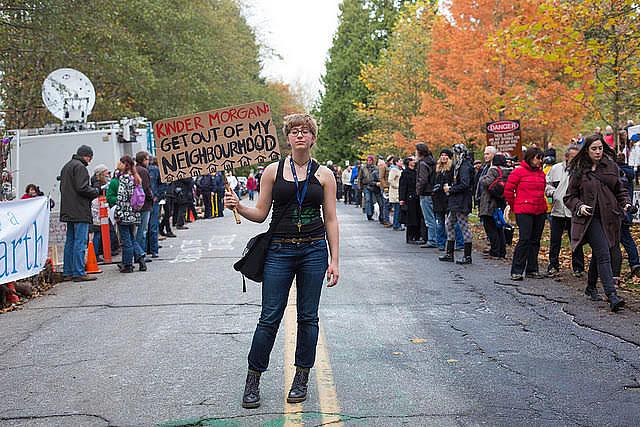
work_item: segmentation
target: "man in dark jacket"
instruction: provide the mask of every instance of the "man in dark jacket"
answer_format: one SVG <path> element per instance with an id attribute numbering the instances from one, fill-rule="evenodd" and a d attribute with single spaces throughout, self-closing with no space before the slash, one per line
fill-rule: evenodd
<path id="1" fill-rule="evenodd" d="M 85 259 L 89 227 L 92 222 L 91 201 L 99 195 L 99 190 L 91 186 L 87 167 L 93 157 L 93 152 L 90 146 L 82 145 L 78 149 L 76 154 L 72 158 L 62 169 L 60 175 L 60 189 L 61 193 L 60 214 L 60 221 L 67 223 L 67 231 L 64 252 L 64 265 L 63 274 L 65 279 L 77 282 L 96 280 L 96 276 L 87 276 L 85 269 Z"/>
<path id="2" fill-rule="evenodd" d="M 185 218 L 189 205 L 194 204 L 193 189 L 193 178 L 184 178 L 173 182 L 173 189 L 175 196 L 175 202 L 176 206 L 174 216 L 174 224 L 178 230 L 185 230 L 189 228 L 185 226 Z"/>
<path id="3" fill-rule="evenodd" d="M 150 177 L 150 183 L 153 195 L 153 203 L 150 216 L 147 240 L 150 254 L 152 258 L 157 258 L 159 249 L 158 240 L 159 225 L 160 201 L 164 199 L 167 188 L 167 184 L 161 182 L 160 177 L 160 172 L 157 161 L 157 158 L 151 158 L 148 169 Z"/>
<path id="4" fill-rule="evenodd" d="M 427 242 L 420 247 L 429 248 L 437 248 L 437 229 L 436 220 L 433 208 L 432 192 L 435 179 L 435 169 L 436 163 L 428 147 L 425 143 L 420 142 L 415 145 L 418 162 L 417 167 L 417 173 L 416 192 L 420 199 L 420 204 L 427 229 Z"/>
<path id="5" fill-rule="evenodd" d="M 196 183 L 198 192 L 202 197 L 203 202 L 204 206 L 204 219 L 208 219 L 213 218 L 212 213 L 212 193 L 215 189 L 215 185 L 214 178 L 210 175 L 206 175 L 199 177 Z"/>
<path id="6" fill-rule="evenodd" d="M 379 169 L 374 163 L 374 156 L 370 154 L 367 158 L 367 164 L 360 169 L 358 177 L 359 186 L 363 189 L 364 199 L 364 205 L 366 216 L 369 221 L 373 221 L 374 207 L 374 203 L 377 203 L 379 208 L 379 221 L 383 223 L 383 203 L 379 179 Z"/>
<path id="7" fill-rule="evenodd" d="M 150 155 L 145 151 L 141 151 L 136 154 L 136 170 L 141 179 L 141 184 L 145 194 L 145 201 L 140 211 L 140 215 L 141 221 L 136 234 L 136 239 L 141 248 L 147 253 L 147 240 L 150 216 L 153 205 L 153 192 L 151 186 L 151 180 L 148 168 L 150 161 Z"/>

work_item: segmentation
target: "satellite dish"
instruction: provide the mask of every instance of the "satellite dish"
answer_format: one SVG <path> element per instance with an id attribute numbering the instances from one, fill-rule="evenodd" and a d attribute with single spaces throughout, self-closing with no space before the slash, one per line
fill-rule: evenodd
<path id="1" fill-rule="evenodd" d="M 87 117 L 91 112 L 95 104 L 95 89 L 88 77 L 81 72 L 70 68 L 61 68 L 50 73 L 43 83 L 42 90 L 42 96 L 44 104 L 53 115 L 64 122 L 86 122 Z"/>

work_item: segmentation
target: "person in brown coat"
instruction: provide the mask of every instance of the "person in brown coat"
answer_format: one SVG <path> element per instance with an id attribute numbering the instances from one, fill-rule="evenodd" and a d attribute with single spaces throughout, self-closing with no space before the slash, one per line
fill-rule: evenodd
<path id="1" fill-rule="evenodd" d="M 569 167 L 570 179 L 564 202 L 573 214 L 571 226 L 571 242 L 572 250 L 585 243 L 589 243 L 592 249 L 592 256 L 589 268 L 589 278 L 585 292 L 593 300 L 600 300 L 596 289 L 597 271 L 608 299 L 612 311 L 618 311 L 624 304 L 624 300 L 617 296 L 612 270 L 610 252 L 611 248 L 619 244 L 622 215 L 631 206 L 628 194 L 620 180 L 618 168 L 615 162 L 615 153 L 604 141 L 601 135 L 592 135 L 587 138 L 582 149 L 571 162 Z"/>

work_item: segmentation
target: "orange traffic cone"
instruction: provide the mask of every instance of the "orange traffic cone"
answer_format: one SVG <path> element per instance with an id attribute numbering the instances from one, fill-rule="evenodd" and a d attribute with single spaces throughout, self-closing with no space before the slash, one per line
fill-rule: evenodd
<path id="1" fill-rule="evenodd" d="M 93 242 L 89 240 L 87 251 L 87 257 L 86 268 L 85 270 L 87 274 L 91 274 L 102 273 L 102 270 L 100 270 L 97 263 L 97 259 L 95 254 Z"/>
<path id="2" fill-rule="evenodd" d="M 189 210 L 189 214 L 190 222 L 194 222 L 195 220 L 194 215 L 192 210 Z"/>

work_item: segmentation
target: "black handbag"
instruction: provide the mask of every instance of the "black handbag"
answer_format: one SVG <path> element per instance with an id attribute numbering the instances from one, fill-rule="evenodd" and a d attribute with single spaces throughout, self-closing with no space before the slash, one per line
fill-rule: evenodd
<path id="1" fill-rule="evenodd" d="M 272 222 L 268 230 L 251 238 L 244 249 L 242 258 L 233 265 L 234 269 L 243 275 L 243 292 L 246 292 L 246 284 L 245 277 L 260 284 L 263 280 L 264 265 L 274 230 L 284 217 L 287 211 L 294 199 L 295 194 L 283 210 L 281 215 Z"/>

